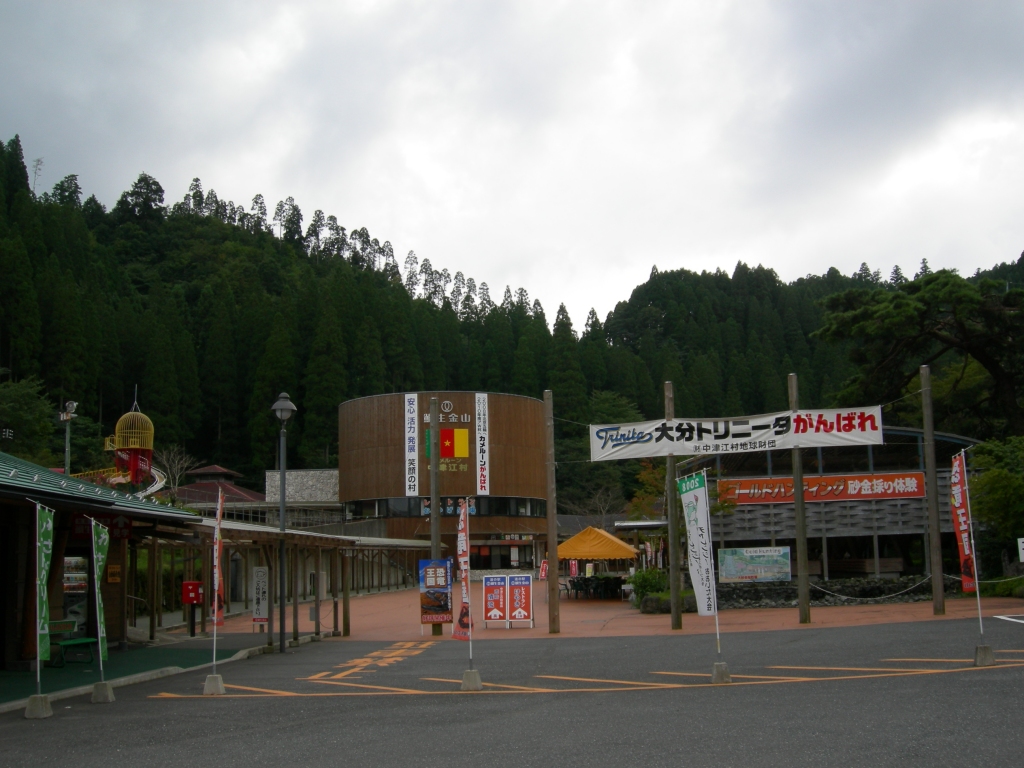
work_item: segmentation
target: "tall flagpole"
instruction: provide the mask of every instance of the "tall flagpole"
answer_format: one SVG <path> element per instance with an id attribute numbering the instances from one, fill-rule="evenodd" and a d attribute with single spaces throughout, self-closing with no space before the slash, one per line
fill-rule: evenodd
<path id="1" fill-rule="evenodd" d="M 91 525 L 93 558 L 94 584 L 94 596 L 97 608 L 97 618 L 99 622 L 104 620 L 100 615 L 99 607 L 100 595 L 100 581 L 101 575 L 98 570 L 98 562 L 96 544 L 96 521 L 90 518 Z M 103 662 L 103 654 L 102 639 L 99 642 L 99 666 L 101 682 L 105 682 Z M 98 628 L 97 635 L 101 636 L 101 628 Z M 155 620 L 151 616 L 151 621 Z"/>
<path id="2" fill-rule="evenodd" d="M 213 655 L 212 674 L 217 675 L 217 632 L 218 618 L 220 614 L 219 591 L 221 572 L 220 554 L 221 536 L 221 524 L 223 509 L 223 489 L 218 488 L 218 506 L 215 531 L 213 558 L 213 593 L 212 598 L 214 607 L 213 614 Z"/>
<path id="3" fill-rule="evenodd" d="M 39 595 L 39 579 L 38 575 L 39 569 L 40 548 L 39 517 L 40 506 L 37 501 L 36 506 L 36 593 L 36 603 L 38 607 L 40 602 Z M 36 695 L 41 697 L 41 677 L 42 655 L 40 651 L 39 632 L 39 618 L 37 615 L 36 620 L 37 624 L 36 633 L 37 656 L 36 661 Z"/>

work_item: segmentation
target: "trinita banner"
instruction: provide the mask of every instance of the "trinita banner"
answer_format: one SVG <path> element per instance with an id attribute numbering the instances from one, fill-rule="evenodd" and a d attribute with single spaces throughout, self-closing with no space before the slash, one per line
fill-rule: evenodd
<path id="1" fill-rule="evenodd" d="M 737 453 L 801 448 L 883 444 L 881 405 L 864 408 L 790 411 L 716 420 L 682 418 L 623 424 L 590 425 L 591 461 L 619 459 L 710 454 Z"/>

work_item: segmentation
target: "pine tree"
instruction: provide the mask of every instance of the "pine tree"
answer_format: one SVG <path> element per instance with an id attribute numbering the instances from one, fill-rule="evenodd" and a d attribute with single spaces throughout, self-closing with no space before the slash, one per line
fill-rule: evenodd
<path id="1" fill-rule="evenodd" d="M 556 434 L 563 437 L 574 437 L 585 434 L 589 416 L 589 412 L 586 382 L 578 359 L 577 338 L 567 311 L 563 303 L 557 312 L 552 338 L 550 385 L 556 417 L 576 424 L 561 422 L 556 426 Z"/>
<path id="2" fill-rule="evenodd" d="M 285 316 L 279 311 L 274 320 L 272 329 L 256 371 L 249 411 L 250 446 L 254 472 L 259 473 L 275 465 L 277 450 L 276 438 L 281 425 L 270 409 L 280 392 L 297 393 L 296 366 L 291 335 Z M 294 434 L 294 419 L 287 424 L 290 434 Z M 296 441 L 292 438 L 290 444 L 293 448 Z"/>
<path id="3" fill-rule="evenodd" d="M 306 467 L 329 467 L 337 463 L 338 417 L 338 406 L 347 396 L 346 352 L 336 311 L 333 306 L 327 306 L 321 312 L 304 377 L 303 421 L 304 425 L 300 450 L 300 457 Z"/>

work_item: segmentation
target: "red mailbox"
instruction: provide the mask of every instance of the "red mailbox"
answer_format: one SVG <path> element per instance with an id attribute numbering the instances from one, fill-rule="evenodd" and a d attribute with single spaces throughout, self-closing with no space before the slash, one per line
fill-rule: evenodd
<path id="1" fill-rule="evenodd" d="M 186 605 L 197 605 L 202 604 L 203 592 L 203 585 L 201 581 L 182 581 L 182 603 Z"/>

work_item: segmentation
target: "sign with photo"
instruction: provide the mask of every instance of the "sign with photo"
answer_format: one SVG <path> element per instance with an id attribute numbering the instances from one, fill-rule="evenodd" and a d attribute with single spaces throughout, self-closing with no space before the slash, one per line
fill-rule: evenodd
<path id="1" fill-rule="evenodd" d="M 453 622 L 452 605 L 452 567 L 450 558 L 438 560 L 419 560 L 419 580 L 421 624 L 449 623 Z"/>
<path id="2" fill-rule="evenodd" d="M 761 547 L 757 548 L 718 549 L 719 583 L 730 583 L 791 581 L 790 547 Z"/>

